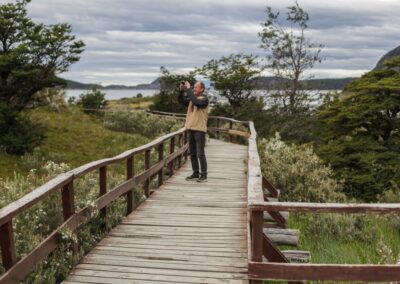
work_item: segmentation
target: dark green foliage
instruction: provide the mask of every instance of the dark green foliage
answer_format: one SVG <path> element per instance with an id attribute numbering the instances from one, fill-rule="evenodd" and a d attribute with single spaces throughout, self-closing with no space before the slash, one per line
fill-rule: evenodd
<path id="1" fill-rule="evenodd" d="M 320 155 L 331 164 L 341 177 L 346 179 L 345 190 L 349 195 L 369 201 L 373 201 L 386 190 L 399 186 L 400 180 L 400 97 L 400 57 L 388 62 L 384 68 L 367 73 L 360 79 L 349 84 L 343 95 L 324 105 L 318 112 L 318 126 L 316 130 L 316 135 L 319 139 L 317 149 Z"/>
<path id="2" fill-rule="evenodd" d="M 315 117 L 310 111 L 291 114 L 279 112 L 276 108 L 272 108 L 265 111 L 264 119 L 262 126 L 265 131 L 263 132 L 266 137 L 272 137 L 278 132 L 281 136 L 284 141 L 288 141 L 296 143 L 308 143 L 314 139 L 313 134 L 313 126 L 315 122 Z"/>
<path id="3" fill-rule="evenodd" d="M 105 93 L 100 91 L 99 89 L 93 88 L 92 90 L 86 93 L 80 95 L 77 104 L 81 106 L 85 109 L 103 109 L 107 106 L 107 102 L 105 98 Z"/>
<path id="4" fill-rule="evenodd" d="M 220 103 L 216 103 L 212 109 L 210 115 L 228 117 L 244 121 L 250 121 L 248 120 L 254 121 L 257 132 L 260 136 L 264 136 L 269 133 L 268 126 L 268 117 L 266 112 L 264 109 L 265 104 L 262 98 L 251 98 L 240 107 L 234 107 L 227 103 L 224 104 Z"/>
<path id="5" fill-rule="evenodd" d="M 49 88 L 63 84 L 63 80 L 56 77 L 56 73 L 61 73 L 67 71 L 69 66 L 79 60 L 79 55 L 83 50 L 84 45 L 82 41 L 75 40 L 75 36 L 71 35 L 71 26 L 65 23 L 50 25 L 38 24 L 33 22 L 27 15 L 26 6 L 30 1 L 22 1 L 0 5 L 0 101 L 2 105 L 2 127 L 0 143 L 11 152 L 18 152 L 28 150 L 34 145 L 24 145 L 41 139 L 39 137 L 33 138 L 34 132 L 22 133 L 30 129 L 26 124 L 22 123 L 23 119 L 19 117 L 19 113 L 34 100 L 34 95 L 39 91 L 45 88 Z M 17 143 L 14 147 L 7 143 Z"/>
<path id="6" fill-rule="evenodd" d="M 24 154 L 25 152 L 29 152 L 42 141 L 43 135 L 39 125 L 34 124 L 27 118 L 23 116 L 17 114 L 15 110 L 8 108 L 5 103 L 0 102 L 0 149 L 4 150 L 6 153 L 19 154 Z"/>
<path id="7" fill-rule="evenodd" d="M 177 99 L 177 95 L 179 91 L 179 85 L 181 81 L 189 81 L 192 86 L 194 85 L 195 81 L 194 72 L 190 72 L 186 74 L 176 74 L 172 73 L 167 69 L 165 67 L 161 67 L 161 88 L 159 93 L 154 96 L 154 102 L 149 108 L 152 110 L 163 111 L 167 112 L 186 113 L 186 108 L 178 103 Z"/>
<path id="8" fill-rule="evenodd" d="M 228 100 L 229 104 L 234 108 L 240 107 L 249 101 L 252 96 L 253 98 L 253 91 L 257 85 L 257 81 L 253 79 L 259 76 L 260 72 L 257 61 L 257 57 L 252 55 L 236 54 L 232 54 L 227 57 L 223 57 L 218 60 L 213 59 L 201 68 L 197 68 L 196 72 L 210 79 L 214 88 L 219 91 L 220 96 Z"/>

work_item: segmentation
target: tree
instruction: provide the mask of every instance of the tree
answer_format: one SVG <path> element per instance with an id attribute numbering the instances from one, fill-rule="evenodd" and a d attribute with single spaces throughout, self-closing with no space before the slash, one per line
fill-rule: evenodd
<path id="1" fill-rule="evenodd" d="M 160 66 L 161 78 L 161 84 L 160 91 L 156 96 L 155 94 L 154 103 L 150 107 L 151 110 L 155 110 L 169 112 L 186 113 L 186 108 L 179 104 L 177 100 L 177 95 L 179 91 L 179 85 L 181 81 L 189 81 L 192 87 L 196 81 L 194 72 L 190 72 L 186 74 L 177 74 L 171 73 L 166 67 Z"/>
<path id="2" fill-rule="evenodd" d="M 288 80 L 282 80 L 282 90 L 275 95 L 275 99 L 278 98 L 283 111 L 292 114 L 304 110 L 310 99 L 308 93 L 303 90 L 301 80 L 305 79 L 305 71 L 314 67 L 315 63 L 323 61 L 320 55 L 323 46 L 313 43 L 306 36 L 306 31 L 308 27 L 309 16 L 307 12 L 302 9 L 296 1 L 295 6 L 287 7 L 288 10 L 285 24 L 280 23 L 280 12 L 274 13 L 270 7 L 266 8 L 267 17 L 265 23 L 262 24 L 263 30 L 259 33 L 262 43 L 260 47 L 264 49 L 269 53 L 267 59 L 269 62 L 266 67 L 270 68 L 275 75 Z"/>
<path id="3" fill-rule="evenodd" d="M 350 195 L 368 201 L 375 201 L 384 191 L 400 187 L 400 56 L 384 64 L 384 68 L 366 73 L 359 79 L 350 83 L 345 89 L 344 94 L 338 97 L 333 101 L 321 107 L 317 114 L 318 122 L 316 133 L 319 138 L 317 150 L 324 159 L 331 164 L 341 177 L 346 180 L 345 191 Z"/>
<path id="4" fill-rule="evenodd" d="M 211 60 L 201 68 L 197 68 L 196 72 L 210 79 L 214 88 L 219 91 L 220 96 L 228 100 L 229 104 L 234 108 L 238 108 L 245 104 L 252 97 L 254 97 L 254 90 L 256 87 L 256 77 L 260 74 L 261 70 L 259 68 L 256 56 L 250 55 L 245 55 L 241 53 L 239 54 L 232 54 L 226 57 L 225 56 L 218 60 L 215 59 Z"/>
<path id="5" fill-rule="evenodd" d="M 34 94 L 43 89 L 63 85 L 64 81 L 58 78 L 57 75 L 68 70 L 69 66 L 79 60 L 79 54 L 83 52 L 84 46 L 83 42 L 75 39 L 75 36 L 71 34 L 71 26 L 66 23 L 47 25 L 35 23 L 28 17 L 26 7 L 30 0 L 21 0 L 13 4 L 0 5 L 0 99 L 1 109 L 8 109 L 1 116 L 3 120 L 0 124 L 2 125 L 1 136 L 12 136 L 13 130 L 18 124 L 28 122 L 20 114 L 23 109 L 35 99 Z M 25 152 L 24 148 L 15 152 Z M 25 143 L 21 141 L 21 146 Z M 23 129 L 27 127 L 19 127 Z"/>
<path id="6" fill-rule="evenodd" d="M 98 89 L 94 87 L 93 89 L 88 92 L 80 95 L 77 104 L 82 106 L 84 109 L 88 109 L 88 112 L 90 112 L 90 109 L 103 109 L 107 106 L 107 102 L 105 98 L 106 94 Z"/>

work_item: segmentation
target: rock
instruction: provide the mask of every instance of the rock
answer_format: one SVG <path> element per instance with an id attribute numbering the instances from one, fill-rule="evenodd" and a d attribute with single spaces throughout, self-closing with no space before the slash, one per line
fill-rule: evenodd
<path id="1" fill-rule="evenodd" d="M 375 68 L 373 69 L 375 70 L 379 69 L 383 67 L 385 61 L 392 59 L 393 57 L 400 56 L 400 46 L 399 46 L 384 55 L 378 62 Z"/>

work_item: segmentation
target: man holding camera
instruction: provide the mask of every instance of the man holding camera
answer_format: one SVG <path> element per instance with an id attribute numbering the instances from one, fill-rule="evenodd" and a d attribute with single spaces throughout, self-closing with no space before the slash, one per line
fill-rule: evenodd
<path id="1" fill-rule="evenodd" d="M 188 81 L 180 82 L 180 90 L 177 98 L 179 103 L 187 107 L 188 107 L 185 125 L 185 127 L 188 131 L 189 148 L 193 173 L 191 176 L 186 177 L 186 180 L 197 180 L 197 182 L 207 182 L 207 163 L 204 149 L 207 129 L 208 113 L 208 107 L 209 101 L 207 97 L 204 93 L 205 89 L 204 83 L 200 81 L 196 82 L 193 89 Z M 199 169 L 199 160 L 200 161 L 201 173 Z"/>

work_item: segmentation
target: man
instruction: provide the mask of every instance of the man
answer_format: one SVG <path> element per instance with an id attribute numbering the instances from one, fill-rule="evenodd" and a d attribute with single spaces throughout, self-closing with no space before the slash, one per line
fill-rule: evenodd
<path id="1" fill-rule="evenodd" d="M 188 131 L 189 148 L 193 173 L 185 179 L 188 180 L 197 180 L 197 182 L 207 182 L 207 163 L 204 149 L 207 129 L 208 111 L 208 107 L 209 101 L 207 97 L 204 93 L 205 89 L 204 83 L 200 81 L 196 82 L 192 91 L 190 83 L 188 81 L 180 83 L 180 90 L 177 98 L 179 103 L 188 107 L 185 125 L 185 127 Z M 199 162 L 200 160 L 201 172 L 199 170 Z"/>

